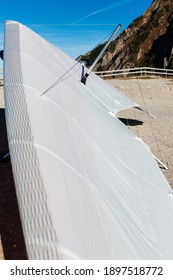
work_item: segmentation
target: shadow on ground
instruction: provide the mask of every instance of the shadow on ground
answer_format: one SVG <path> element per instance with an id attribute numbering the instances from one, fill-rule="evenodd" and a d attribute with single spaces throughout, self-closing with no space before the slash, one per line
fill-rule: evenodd
<path id="1" fill-rule="evenodd" d="M 143 125 L 143 122 L 135 119 L 120 118 L 118 119 L 123 123 L 128 126 L 132 126 Z"/>
<path id="2" fill-rule="evenodd" d="M 7 260 L 26 260 L 27 256 L 23 234 L 22 229 L 19 212 L 15 190 L 12 171 L 10 160 L 9 156 L 4 162 L 0 161 L 0 233 L 4 254 L 4 258 Z M 8 151 L 8 144 L 6 131 L 5 118 L 5 110 L 0 107 L 0 158 Z"/>

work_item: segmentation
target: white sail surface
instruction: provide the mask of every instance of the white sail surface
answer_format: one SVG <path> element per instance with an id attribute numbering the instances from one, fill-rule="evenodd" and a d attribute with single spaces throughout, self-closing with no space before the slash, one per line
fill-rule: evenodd
<path id="1" fill-rule="evenodd" d="M 173 259 L 173 252 L 171 246 L 173 239 L 173 202 L 170 187 L 157 165 L 148 147 L 138 138 L 129 131 L 117 118 L 113 118 L 109 113 L 136 106 L 133 102 L 98 77 L 92 73 L 89 77 L 85 86 L 80 82 L 81 70 L 81 65 L 23 25 L 13 21 L 7 21 L 5 25 L 4 74 L 4 89 L 8 138 L 13 171 L 24 235 L 29 259 Z"/>

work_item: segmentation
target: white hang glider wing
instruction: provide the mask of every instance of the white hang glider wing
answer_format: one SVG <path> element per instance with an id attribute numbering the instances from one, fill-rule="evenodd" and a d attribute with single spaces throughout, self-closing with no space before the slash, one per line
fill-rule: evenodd
<path id="1" fill-rule="evenodd" d="M 171 189 L 158 167 L 148 147 L 125 127 L 117 118 L 113 118 L 109 113 L 136 106 L 133 102 L 91 72 L 86 86 L 80 82 L 81 74 L 81 64 L 77 62 L 24 26 L 16 22 L 7 21 L 5 25 L 4 74 L 4 88 L 6 111 L 6 117 L 9 145 L 15 183 L 25 240 L 29 259 L 173 259 L 173 251 L 171 245 L 173 241 L 173 201 L 170 193 Z"/>

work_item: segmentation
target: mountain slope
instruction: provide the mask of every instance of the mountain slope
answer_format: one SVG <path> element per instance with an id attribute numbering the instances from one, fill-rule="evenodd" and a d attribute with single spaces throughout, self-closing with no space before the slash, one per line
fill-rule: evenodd
<path id="1" fill-rule="evenodd" d="M 107 70 L 141 66 L 160 67 L 166 67 L 173 68 L 173 0 L 154 0 L 151 6 L 145 11 L 143 15 L 134 20 L 128 27 L 128 28 L 121 33 L 116 40 L 112 42 L 105 53 L 96 66 L 95 70 Z M 85 55 L 78 57 L 77 60 L 85 60 L 89 66 L 93 62 L 103 45 L 100 45 L 91 51 L 90 51 Z"/>

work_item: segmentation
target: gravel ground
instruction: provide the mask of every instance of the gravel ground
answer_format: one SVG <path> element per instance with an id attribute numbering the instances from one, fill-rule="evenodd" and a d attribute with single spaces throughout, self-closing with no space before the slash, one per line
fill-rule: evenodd
<path id="1" fill-rule="evenodd" d="M 118 79 L 107 80 L 107 82 L 111 84 L 135 102 L 143 109 L 148 112 L 156 118 L 154 119 L 148 114 L 136 109 L 130 109 L 119 113 L 118 117 L 122 118 L 129 128 L 149 146 L 153 154 L 168 167 L 168 170 L 161 169 L 172 188 L 173 186 L 173 80 L 169 79 L 159 78 L 153 78 L 151 79 L 134 79 L 116 80 Z"/>
<path id="2" fill-rule="evenodd" d="M 143 109 L 149 112 L 157 118 L 154 119 L 146 113 L 136 109 L 130 109 L 119 113 L 118 116 L 128 127 L 130 129 L 147 144 L 148 144 L 154 155 L 159 158 L 162 162 L 168 166 L 168 170 L 161 169 L 170 184 L 173 188 L 173 104 L 173 80 L 158 78 L 160 79 L 130 79 L 120 80 L 116 79 L 108 80 L 106 81 L 111 84 L 125 94 L 135 102 L 139 104 Z M 20 220 L 15 191 L 11 166 L 10 161 L 4 163 L 0 163 L 0 259 L 16 260 L 17 259 L 27 259 L 25 247 Z M 0 155 L 8 151 L 5 121 L 5 114 L 3 96 L 3 87 L 0 85 Z"/>

